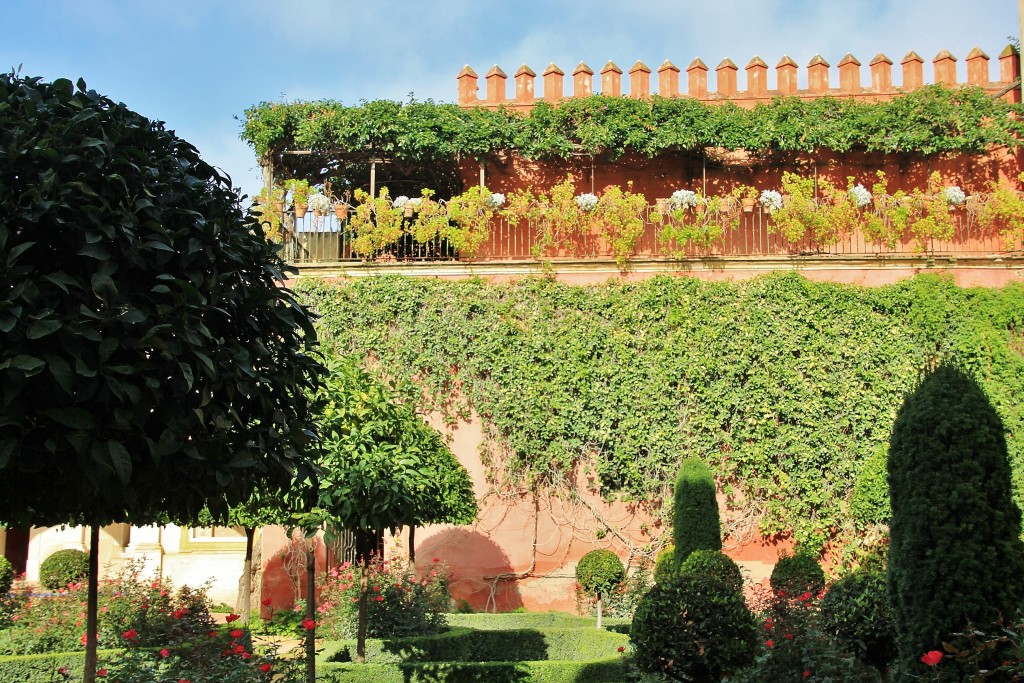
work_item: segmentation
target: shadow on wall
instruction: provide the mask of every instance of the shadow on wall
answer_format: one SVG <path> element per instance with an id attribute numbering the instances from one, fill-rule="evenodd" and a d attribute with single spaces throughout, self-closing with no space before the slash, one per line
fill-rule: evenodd
<path id="1" fill-rule="evenodd" d="M 458 566 L 459 572 L 451 576 L 450 591 L 457 609 L 468 607 L 475 611 L 498 612 L 512 611 L 524 606 L 518 588 L 518 579 L 524 578 L 520 572 L 527 568 L 514 569 L 504 550 L 485 535 L 476 531 L 454 528 L 433 535 L 417 546 L 417 559 L 421 561 L 436 558 L 450 566 Z"/>

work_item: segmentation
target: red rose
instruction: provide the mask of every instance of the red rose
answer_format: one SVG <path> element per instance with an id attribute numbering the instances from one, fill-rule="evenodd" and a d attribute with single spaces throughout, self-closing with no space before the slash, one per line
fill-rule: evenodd
<path id="1" fill-rule="evenodd" d="M 235 621 L 239 619 L 240 615 L 232 613 L 228 614 L 225 618 L 226 623 L 230 623 Z"/>
<path id="2" fill-rule="evenodd" d="M 96 671 L 96 675 L 100 677 L 106 677 L 108 672 L 109 671 L 105 668 L 101 668 Z"/>
<path id="3" fill-rule="evenodd" d="M 624 652 L 624 646 L 620 646 L 617 648 L 617 652 L 622 653 Z"/>
<path id="4" fill-rule="evenodd" d="M 306 618 L 301 622 L 302 628 L 308 631 L 313 630 L 316 626 L 316 622 L 314 619 Z"/>
<path id="5" fill-rule="evenodd" d="M 774 640 L 769 640 L 765 642 L 766 647 L 771 648 L 774 646 Z"/>
<path id="6" fill-rule="evenodd" d="M 810 676 L 811 675 L 811 671 L 809 670 L 805 670 L 803 673 L 803 677 L 806 678 Z"/>
<path id="7" fill-rule="evenodd" d="M 166 658 L 170 656 L 170 651 L 167 649 L 161 649 L 158 653 L 162 656 L 160 657 Z"/>
<path id="8" fill-rule="evenodd" d="M 236 639 L 241 637 L 244 635 L 244 631 L 240 629 L 233 629 L 229 634 L 231 638 Z"/>
<path id="9" fill-rule="evenodd" d="M 262 672 L 266 674 L 267 673 L 271 670 L 272 666 L 269 662 L 263 662 L 259 667 Z"/>
<path id="10" fill-rule="evenodd" d="M 943 653 L 936 650 L 928 652 L 921 657 L 922 662 L 929 666 L 934 666 L 938 664 L 943 657 Z"/>
<path id="11" fill-rule="evenodd" d="M 261 601 L 263 606 L 270 606 L 272 602 L 272 598 L 265 598 Z"/>
<path id="12" fill-rule="evenodd" d="M 132 640 L 138 636 L 138 632 L 134 629 L 130 629 L 122 633 L 122 637 L 127 640 Z"/>

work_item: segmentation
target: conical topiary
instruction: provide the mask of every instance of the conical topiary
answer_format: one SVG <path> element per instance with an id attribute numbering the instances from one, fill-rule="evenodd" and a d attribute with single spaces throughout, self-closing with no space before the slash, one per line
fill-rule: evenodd
<path id="1" fill-rule="evenodd" d="M 720 521 L 714 479 L 708 467 L 698 458 L 688 458 L 682 462 L 675 484 L 673 531 L 676 565 L 680 566 L 692 552 L 699 549 L 710 550 L 721 550 L 722 546 L 721 540 Z"/>
<path id="2" fill-rule="evenodd" d="M 888 578 L 893 605 L 899 653 L 899 668 L 906 674 L 923 674 L 928 667 L 920 661 L 923 653 L 942 650 L 942 642 L 971 626 L 985 630 L 1001 617 L 1012 618 L 1021 604 L 1024 549 L 1019 539 L 1021 514 L 1011 498 L 1010 470 L 1003 424 L 978 383 L 959 368 L 941 366 L 928 374 L 899 410 L 890 441 L 888 477 L 892 510 Z M 953 662 L 941 663 L 953 680 L 961 680 Z"/>

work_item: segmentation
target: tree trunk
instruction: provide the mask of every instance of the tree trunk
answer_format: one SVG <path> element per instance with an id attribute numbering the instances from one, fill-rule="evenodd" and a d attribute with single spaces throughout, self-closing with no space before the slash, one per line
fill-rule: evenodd
<path id="1" fill-rule="evenodd" d="M 409 546 L 408 550 L 409 558 L 408 570 L 411 575 L 415 575 L 416 564 L 415 551 L 415 525 L 411 523 L 409 530 Z"/>
<path id="2" fill-rule="evenodd" d="M 316 541 L 315 537 L 307 541 L 306 576 L 307 585 L 306 590 L 306 618 L 314 622 L 313 628 L 306 629 L 306 683 L 315 683 L 316 676 L 315 669 L 315 627 L 316 605 L 315 582 L 315 555 Z"/>
<path id="3" fill-rule="evenodd" d="M 598 630 L 602 629 L 602 598 L 599 592 L 597 595 L 597 628 Z"/>
<path id="4" fill-rule="evenodd" d="M 377 538 L 383 533 L 372 530 L 355 530 L 357 559 L 360 570 L 360 589 L 358 603 L 357 650 L 355 662 L 360 663 L 365 663 L 365 645 L 367 626 L 368 587 L 368 572 L 371 558 L 377 554 L 378 546 Z"/>
<path id="5" fill-rule="evenodd" d="M 243 566 L 243 572 L 241 584 L 241 598 L 239 608 L 242 623 L 248 627 L 250 623 L 252 598 L 252 565 L 255 528 L 246 526 L 245 528 L 246 540 L 246 548 Z"/>
<path id="6" fill-rule="evenodd" d="M 90 541 L 87 598 L 87 616 L 86 651 L 83 683 L 95 683 L 97 664 L 97 643 L 98 585 L 99 525 L 93 523 L 90 528 Z"/>

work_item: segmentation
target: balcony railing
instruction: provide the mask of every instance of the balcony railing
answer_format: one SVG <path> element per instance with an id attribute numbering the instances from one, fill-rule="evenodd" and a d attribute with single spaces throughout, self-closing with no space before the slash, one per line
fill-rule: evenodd
<path id="1" fill-rule="evenodd" d="M 689 242 L 682 244 L 665 236 L 671 222 L 648 220 L 627 259 L 634 261 L 761 257 L 943 257 L 1018 254 L 1024 250 L 1024 243 L 1019 235 L 1008 243 L 996 228 L 983 229 L 975 215 L 963 209 L 953 211 L 954 230 L 950 239 L 918 239 L 908 230 L 892 247 L 868 240 L 860 229 L 852 230 L 827 243 L 820 243 L 809 234 L 797 241 L 789 240 L 773 231 L 769 214 L 758 207 L 743 214 L 736 226 L 723 229 L 721 236 L 704 246 Z M 444 239 L 438 237 L 426 242 L 417 242 L 409 232 L 395 242 L 374 253 L 362 254 L 352 248 L 353 235 L 346 220 L 331 216 L 315 217 L 311 212 L 299 220 L 289 213 L 284 220 L 283 258 L 295 266 L 337 264 L 356 266 L 362 263 L 457 262 L 587 261 L 615 261 L 615 255 L 609 243 L 596 234 L 578 234 L 552 240 L 530 223 L 513 224 L 499 216 L 492 220 L 489 234 L 475 254 L 468 256 L 460 254 Z"/>

